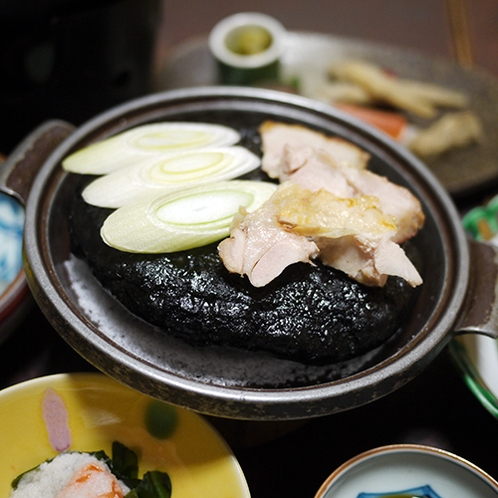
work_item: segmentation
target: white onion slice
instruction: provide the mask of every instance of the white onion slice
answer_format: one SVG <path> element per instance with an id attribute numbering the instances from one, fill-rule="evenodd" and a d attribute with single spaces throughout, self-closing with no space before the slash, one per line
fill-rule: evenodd
<path id="1" fill-rule="evenodd" d="M 82 194 L 85 201 L 90 204 L 101 207 L 112 208 L 118 208 L 130 203 L 154 196 L 161 193 L 198 184 L 217 181 L 229 180 L 243 175 L 257 168 L 260 164 L 260 159 L 246 148 L 238 146 L 230 147 L 201 149 L 160 156 L 133 166 L 126 167 L 97 179 L 88 185 Z"/>
<path id="2" fill-rule="evenodd" d="M 276 185 L 268 182 L 240 180 L 221 181 L 161 194 L 151 200 L 145 200 L 123 206 L 112 213 L 105 221 L 101 230 L 102 239 L 110 246 L 125 252 L 144 253 L 157 253 L 174 252 L 203 246 L 222 239 L 228 236 L 233 218 L 242 206 L 250 213 L 262 205 L 276 191 Z"/>
<path id="3" fill-rule="evenodd" d="M 62 164 L 64 169 L 74 173 L 100 175 L 107 174 L 120 168 L 131 165 L 160 153 L 173 153 L 183 150 L 189 150 L 210 147 L 221 147 L 233 145 L 240 140 L 240 135 L 236 130 L 222 125 L 203 123 L 169 122 L 144 125 L 131 129 L 83 148 L 65 158 Z"/>

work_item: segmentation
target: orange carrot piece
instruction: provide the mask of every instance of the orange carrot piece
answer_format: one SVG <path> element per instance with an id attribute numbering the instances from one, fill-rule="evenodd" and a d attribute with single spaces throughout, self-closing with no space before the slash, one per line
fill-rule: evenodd
<path id="1" fill-rule="evenodd" d="M 336 107 L 381 130 L 395 139 L 399 139 L 403 131 L 408 124 L 407 120 L 403 115 L 396 113 L 353 104 L 335 103 Z"/>

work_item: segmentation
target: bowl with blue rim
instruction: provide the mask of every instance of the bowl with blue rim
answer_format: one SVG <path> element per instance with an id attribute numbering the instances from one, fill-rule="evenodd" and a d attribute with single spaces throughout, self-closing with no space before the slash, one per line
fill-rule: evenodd
<path id="1" fill-rule="evenodd" d="M 0 192 L 0 344 L 8 337 L 20 322 L 30 301 L 30 293 L 23 269 L 22 252 L 24 216 L 24 209 L 16 199 Z"/>

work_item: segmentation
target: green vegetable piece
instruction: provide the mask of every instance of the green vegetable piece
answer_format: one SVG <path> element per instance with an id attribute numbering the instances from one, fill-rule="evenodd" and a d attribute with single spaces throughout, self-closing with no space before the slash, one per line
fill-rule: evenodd
<path id="1" fill-rule="evenodd" d="M 145 473 L 142 480 L 138 486 L 127 494 L 125 498 L 171 498 L 172 486 L 170 478 L 167 473 L 159 471 L 150 471 Z"/>
<path id="2" fill-rule="evenodd" d="M 62 166 L 66 171 L 81 174 L 103 175 L 134 164 L 142 160 L 155 156 L 159 153 L 170 153 L 207 147 L 221 147 L 233 145 L 240 140 L 240 134 L 234 129 L 221 125 L 202 123 L 191 123 L 165 122 L 138 126 L 111 137 L 92 144 L 73 153 L 64 159 Z"/>
<path id="3" fill-rule="evenodd" d="M 203 246 L 221 240 L 229 235 L 231 222 L 242 205 L 249 213 L 260 207 L 275 191 L 276 185 L 272 183 L 246 180 L 229 180 L 200 185 L 171 192 L 148 199 L 128 204 L 111 213 L 105 220 L 101 229 L 102 240 L 110 246 L 121 251 L 148 254 L 174 252 Z"/>
<path id="4" fill-rule="evenodd" d="M 237 54 L 242 55 L 254 55 L 263 52 L 269 48 L 272 43 L 272 36 L 266 28 L 255 25 L 251 25 L 238 28 L 234 30 L 227 36 L 226 43 L 228 49 Z"/>
<path id="5" fill-rule="evenodd" d="M 41 464 L 24 472 L 20 474 L 12 481 L 11 486 L 13 490 L 17 489 L 19 483 L 22 478 L 29 473 L 34 471 L 36 472 L 40 466 Z"/>
<path id="6" fill-rule="evenodd" d="M 112 444 L 112 462 L 113 470 L 121 476 L 123 477 L 135 479 L 138 477 L 138 458 L 135 452 L 131 450 L 121 443 L 115 440 Z"/>
<path id="7" fill-rule="evenodd" d="M 246 148 L 235 146 L 182 151 L 176 153 L 160 154 L 127 167 L 122 168 L 94 180 L 84 189 L 82 196 L 87 203 L 100 207 L 115 208 L 170 191 L 186 188 L 204 183 L 227 180 L 241 176 L 257 168 L 260 164 L 260 159 Z"/>
<path id="8" fill-rule="evenodd" d="M 149 404 L 145 414 L 145 424 L 148 432 L 154 437 L 158 439 L 167 439 L 173 434 L 176 429 L 178 422 L 178 415 L 175 407 L 159 401 L 155 400 Z"/>
<path id="9" fill-rule="evenodd" d="M 471 236 L 477 240 L 490 240 L 498 231 L 498 196 L 494 196 L 485 206 L 480 206 L 472 209 L 463 217 L 463 225 L 465 229 Z"/>

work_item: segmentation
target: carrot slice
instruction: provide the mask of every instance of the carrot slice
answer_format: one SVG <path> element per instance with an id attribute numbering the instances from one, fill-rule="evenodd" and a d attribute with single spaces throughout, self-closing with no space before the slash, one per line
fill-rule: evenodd
<path id="1" fill-rule="evenodd" d="M 408 124 L 407 120 L 403 115 L 396 113 L 352 104 L 336 103 L 336 107 L 381 130 L 395 139 L 399 139 Z"/>

